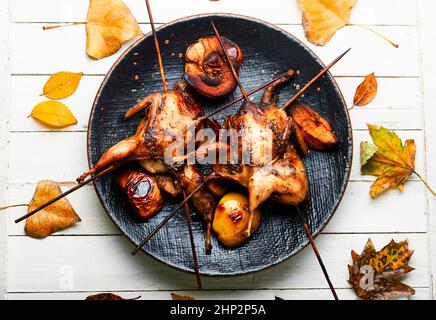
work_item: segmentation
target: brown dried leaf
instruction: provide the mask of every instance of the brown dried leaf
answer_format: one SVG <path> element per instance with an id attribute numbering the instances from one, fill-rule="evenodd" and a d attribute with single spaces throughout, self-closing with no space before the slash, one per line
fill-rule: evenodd
<path id="1" fill-rule="evenodd" d="M 77 89 L 81 79 L 83 75 L 83 73 L 66 72 L 58 72 L 52 75 L 46 83 L 43 89 L 43 94 L 48 98 L 56 100 L 63 99 L 73 94 Z"/>
<path id="2" fill-rule="evenodd" d="M 354 98 L 353 105 L 354 106 L 363 106 L 368 104 L 369 103 L 376 97 L 378 89 L 378 84 L 376 79 L 374 73 L 370 73 L 372 74 L 367 75 L 362 83 L 357 87 Z"/>
<path id="3" fill-rule="evenodd" d="M 126 299 L 121 297 L 121 296 L 111 293 L 98 293 L 100 294 L 96 294 L 88 296 L 85 300 L 136 300 L 140 298 L 142 296 L 140 296 L 133 298 Z"/>
<path id="4" fill-rule="evenodd" d="M 337 31 L 348 23 L 351 10 L 357 1 L 358 0 L 344 0 L 340 1 L 336 0 L 298 0 L 302 13 L 302 21 L 306 36 L 309 41 L 316 45 L 325 45 Z"/>
<path id="5" fill-rule="evenodd" d="M 349 282 L 358 296 L 366 300 L 386 300 L 404 296 L 410 296 L 415 294 L 415 290 L 399 280 L 405 275 L 415 269 L 409 266 L 409 262 L 414 251 L 408 249 L 408 240 L 397 243 L 393 240 L 377 253 L 371 240 L 369 239 L 363 251 L 360 255 L 353 251 L 351 253 L 353 265 L 348 265 L 349 275 Z"/>
<path id="6" fill-rule="evenodd" d="M 71 112 L 66 105 L 57 101 L 49 100 L 40 103 L 35 106 L 31 112 L 31 116 L 46 126 L 57 129 L 66 127 L 72 125 L 77 124 L 77 120 Z"/>
<path id="7" fill-rule="evenodd" d="M 88 11 L 86 28 L 87 38 L 86 51 L 89 56 L 96 59 L 101 59 L 117 52 L 123 43 L 135 37 L 143 34 L 139 27 L 136 19 L 126 5 L 120 0 L 90 0 Z"/>
<path id="8" fill-rule="evenodd" d="M 190 296 L 175 294 L 176 293 L 171 293 L 172 300 L 196 300 L 196 299 Z"/>
<path id="9" fill-rule="evenodd" d="M 66 198 L 63 198 L 26 219 L 25 229 L 25 233 L 31 237 L 36 238 L 43 238 L 53 233 L 67 228 L 73 224 L 82 220 L 80 218 L 76 213 Z M 29 212 L 37 208 L 48 201 L 54 198 L 62 193 L 60 186 L 55 182 L 48 180 L 43 180 L 38 183 L 36 190 L 29 204 L 28 211 Z"/>

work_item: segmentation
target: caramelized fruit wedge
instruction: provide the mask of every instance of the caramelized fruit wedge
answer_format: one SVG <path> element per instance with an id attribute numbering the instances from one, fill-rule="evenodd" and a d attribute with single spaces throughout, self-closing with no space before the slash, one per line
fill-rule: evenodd
<path id="1" fill-rule="evenodd" d="M 212 227 L 217 236 L 219 241 L 225 246 L 231 248 L 239 246 L 248 239 L 245 233 L 249 219 L 249 211 L 248 198 L 244 195 L 239 193 L 231 192 L 225 195 L 220 201 L 216 209 Z M 261 214 L 259 209 L 256 209 L 253 214 L 252 226 L 250 234 L 253 234 L 259 227 L 261 219 Z"/>
<path id="2" fill-rule="evenodd" d="M 117 179 L 118 184 L 126 196 L 128 201 L 139 219 L 146 220 L 150 218 L 160 211 L 164 203 L 164 200 L 160 191 L 154 178 L 148 174 L 138 170 L 127 170 L 120 174 Z"/>
<path id="3" fill-rule="evenodd" d="M 205 96 L 212 98 L 217 98 L 226 95 L 236 88 L 237 84 L 227 63 L 226 58 L 222 52 L 217 36 L 209 36 L 211 37 L 201 38 L 195 43 L 190 45 L 186 51 L 185 78 L 188 83 L 196 90 Z M 230 60 L 238 73 L 243 59 L 243 55 L 241 49 L 234 43 L 222 36 L 221 38 Z"/>
<path id="4" fill-rule="evenodd" d="M 329 123 L 324 118 L 311 108 L 301 103 L 296 103 L 291 108 L 290 112 L 297 129 L 303 138 L 308 147 L 317 150 L 325 150 L 337 144 L 338 140 Z"/>

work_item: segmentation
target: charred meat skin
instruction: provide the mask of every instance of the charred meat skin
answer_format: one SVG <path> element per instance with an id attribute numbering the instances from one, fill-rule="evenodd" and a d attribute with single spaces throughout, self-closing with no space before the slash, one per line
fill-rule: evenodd
<path id="1" fill-rule="evenodd" d="M 190 45 L 187 50 L 185 55 L 186 59 L 184 78 L 192 87 L 203 95 L 210 98 L 218 98 L 228 94 L 235 89 L 237 84 L 226 61 L 222 51 L 217 36 L 209 36 L 211 37 L 201 38 L 195 43 Z M 241 49 L 233 42 L 225 37 L 221 37 L 230 60 L 238 73 L 243 59 L 243 55 Z"/>
<path id="2" fill-rule="evenodd" d="M 171 150 L 180 143 L 183 150 L 187 146 L 183 145 L 188 141 L 195 140 L 194 132 L 204 127 L 203 123 L 194 122 L 197 118 L 204 115 L 204 110 L 196 103 L 189 86 L 186 81 L 182 80 L 175 85 L 174 89 L 163 94 L 157 93 L 152 93 L 127 111 L 125 116 L 128 120 L 140 112 L 146 110 L 146 115 L 141 121 L 134 135 L 119 142 L 107 150 L 101 157 L 96 165 L 79 177 L 77 181 L 82 181 L 88 176 L 110 165 L 117 165 L 127 162 L 139 161 L 144 167 L 157 174 L 165 174 L 169 173 L 179 181 L 182 188 L 186 190 L 188 194 L 198 186 L 203 181 L 203 177 L 195 168 L 176 163 L 168 163 L 165 158 L 167 150 Z M 197 211 L 201 214 L 208 225 L 208 235 L 206 241 L 206 246 L 209 251 L 211 247 L 210 231 L 214 210 L 214 198 L 206 190 L 202 190 L 198 196 L 194 196 L 192 201 Z M 192 123 L 196 123 L 195 131 L 186 129 L 191 127 Z M 168 188 L 169 193 L 178 193 L 175 187 L 173 191 Z M 179 143 L 175 138 L 179 136 L 183 136 Z M 163 183 L 162 187 L 169 186 Z"/>
<path id="3" fill-rule="evenodd" d="M 275 92 L 282 86 L 291 80 L 294 74 L 290 69 L 285 75 L 276 81 L 269 87 L 265 89 L 261 104 L 250 102 L 245 102 L 233 117 L 226 117 L 222 127 L 229 129 L 235 129 L 237 133 L 245 129 L 245 134 L 238 138 L 238 164 L 215 164 L 209 177 L 212 182 L 221 179 L 230 181 L 240 184 L 248 189 L 250 218 L 247 225 L 246 234 L 250 234 L 253 214 L 258 207 L 269 198 L 275 199 L 279 202 L 290 205 L 297 205 L 306 199 L 308 191 L 308 182 L 307 175 L 302 162 L 295 150 L 290 144 L 290 139 L 292 131 L 292 120 L 282 108 L 278 107 Z M 248 146 L 250 157 L 250 163 L 242 163 L 242 145 Z M 263 132 L 271 134 L 269 140 L 256 132 Z M 269 148 L 271 156 L 266 157 L 265 151 Z M 231 145 L 228 146 L 229 159 L 231 154 Z"/>
<path id="4" fill-rule="evenodd" d="M 137 170 L 128 170 L 118 175 L 117 182 L 119 186 L 124 193 L 129 203 L 132 207 L 137 217 L 143 220 L 147 220 L 160 211 L 164 204 L 164 200 L 158 187 L 156 181 L 152 176 Z"/>

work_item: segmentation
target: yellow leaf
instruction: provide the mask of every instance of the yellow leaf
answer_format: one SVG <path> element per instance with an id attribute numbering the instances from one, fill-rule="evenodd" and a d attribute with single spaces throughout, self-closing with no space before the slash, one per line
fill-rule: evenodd
<path id="1" fill-rule="evenodd" d="M 376 79 L 374 73 L 370 73 L 372 74 L 367 75 L 362 83 L 357 87 L 354 98 L 353 102 L 354 106 L 363 106 L 368 104 L 369 103 L 376 97 L 378 88 L 378 84 Z"/>
<path id="2" fill-rule="evenodd" d="M 82 77 L 83 73 L 63 72 L 59 72 L 52 75 L 46 83 L 43 89 L 43 94 L 48 98 L 56 100 L 63 99 L 73 94 L 76 90 L 79 84 Z"/>
<path id="3" fill-rule="evenodd" d="M 139 27 L 135 18 L 127 6 L 120 0 L 90 0 L 88 11 L 86 28 L 87 38 L 86 51 L 89 56 L 96 59 L 101 59 L 117 52 L 123 43 L 135 37 L 143 34 Z"/>
<path id="4" fill-rule="evenodd" d="M 32 117 L 47 126 L 57 128 L 61 128 L 72 125 L 77 123 L 77 119 L 75 117 L 68 108 L 62 103 L 55 101 L 49 101 L 41 102 L 35 106 L 31 113 Z"/>
<path id="5" fill-rule="evenodd" d="M 369 131 L 374 143 L 374 146 L 366 142 L 361 142 L 361 171 L 362 175 L 370 175 L 378 177 L 370 187 L 370 194 L 373 199 L 389 189 L 398 189 L 402 192 L 405 184 L 412 174 L 416 174 L 434 196 L 436 192 L 432 190 L 428 184 L 415 170 L 415 162 L 416 146 L 413 140 L 406 140 L 404 144 L 395 132 L 379 126 L 367 124 Z"/>
<path id="6" fill-rule="evenodd" d="M 348 23 L 351 10 L 357 1 L 358 0 L 298 0 L 300 6 L 302 10 L 302 17 L 303 25 L 307 39 L 315 45 L 325 45 L 337 31 Z"/>
<path id="7" fill-rule="evenodd" d="M 82 221 L 66 198 L 63 198 L 27 218 L 25 226 L 25 233 L 31 237 L 38 238 L 43 238 L 53 233 L 64 229 L 77 222 Z M 43 180 L 38 183 L 36 190 L 29 204 L 28 211 L 29 212 L 37 208 L 43 204 L 61 194 L 61 188 L 57 183 L 49 180 Z"/>

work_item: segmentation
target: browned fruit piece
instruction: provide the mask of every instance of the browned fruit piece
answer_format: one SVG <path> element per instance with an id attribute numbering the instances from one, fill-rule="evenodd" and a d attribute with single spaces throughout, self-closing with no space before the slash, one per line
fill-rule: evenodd
<path id="1" fill-rule="evenodd" d="M 151 176 L 141 171 L 135 170 L 129 170 L 122 173 L 117 180 L 118 184 L 124 192 L 136 215 L 141 219 L 148 219 L 156 214 L 162 208 L 164 201 L 155 179 Z"/>
<path id="2" fill-rule="evenodd" d="M 200 38 L 196 43 L 190 45 L 186 51 L 185 78 L 188 83 L 196 90 L 207 97 L 214 98 L 221 97 L 231 92 L 235 88 L 237 84 L 229 67 L 219 43 L 218 38 L 214 36 L 204 38 Z M 223 43 L 232 64 L 238 73 L 243 58 L 242 50 L 234 43 L 224 37 L 221 37 Z"/>
<path id="3" fill-rule="evenodd" d="M 249 206 L 247 197 L 239 193 L 231 192 L 225 195 L 220 201 L 216 209 L 213 224 L 212 226 L 214 231 L 217 235 L 219 241 L 225 246 L 231 248 L 238 246 L 248 239 L 245 233 L 249 219 Z M 258 228 L 260 224 L 261 218 L 260 210 L 254 210 L 250 234 L 253 234 Z"/>
<path id="4" fill-rule="evenodd" d="M 324 118 L 311 108 L 303 104 L 297 103 L 291 107 L 291 115 L 298 130 L 301 134 L 306 144 L 311 148 L 317 150 L 324 150 L 329 148 L 338 143 L 337 138 L 330 125 Z"/>

